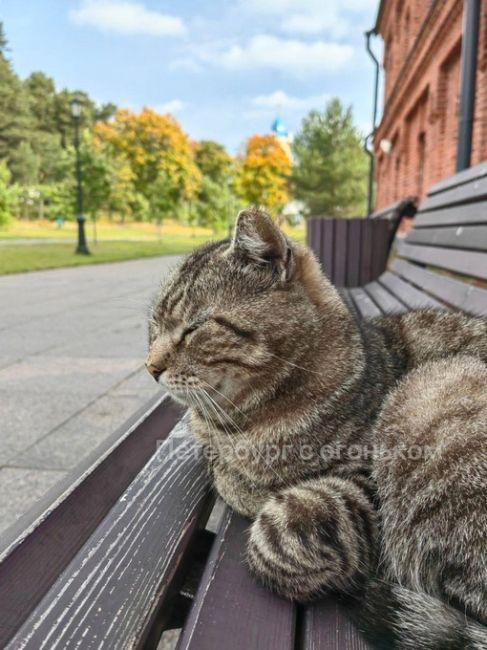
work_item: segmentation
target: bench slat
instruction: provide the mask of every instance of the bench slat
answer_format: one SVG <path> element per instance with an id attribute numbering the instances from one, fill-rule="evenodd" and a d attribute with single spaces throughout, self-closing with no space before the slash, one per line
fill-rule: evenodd
<path id="1" fill-rule="evenodd" d="M 390 272 L 386 272 L 378 280 L 380 284 L 387 288 L 390 292 L 396 296 L 410 308 L 415 309 L 428 308 L 445 309 L 443 305 L 423 292 L 417 289 L 397 276 Z"/>
<path id="2" fill-rule="evenodd" d="M 393 263 L 391 267 L 392 271 L 402 277 L 428 292 L 452 307 L 456 308 L 471 314 L 485 316 L 487 315 L 487 290 L 479 288 L 446 276 L 425 269 L 405 261 L 397 259 Z"/>
<path id="3" fill-rule="evenodd" d="M 110 436 L 96 449 L 64 480 L 58 484 L 11 528 L 2 537 L 0 556 L 0 647 L 4 647 L 6 642 L 27 618 L 93 532 L 154 453 L 158 442 L 167 436 L 181 416 L 181 411 L 168 397 L 160 395 L 153 399 Z"/>
<path id="4" fill-rule="evenodd" d="M 436 248 L 429 246 L 416 245 L 399 242 L 397 247 L 398 255 L 418 262 L 447 269 L 462 274 L 476 277 L 482 279 L 487 279 L 487 254 L 482 252 L 465 251 L 448 248 Z"/>
<path id="5" fill-rule="evenodd" d="M 363 288 L 353 288 L 349 290 L 349 294 L 353 300 L 356 308 L 360 316 L 365 319 L 371 319 L 380 316 L 382 312 L 365 291 Z"/>
<path id="6" fill-rule="evenodd" d="M 487 175 L 487 163 L 484 162 L 468 168 L 451 176 L 447 177 L 436 183 L 429 189 L 428 195 L 438 194 L 454 187 L 465 184 Z"/>
<path id="7" fill-rule="evenodd" d="M 43 599 L 7 647 L 13 649 L 38 650 L 42 647 L 65 649 L 80 647 L 84 650 L 102 648 L 124 650 L 141 647 L 149 632 L 161 603 L 174 587 L 173 579 L 184 559 L 185 552 L 206 516 L 213 500 L 208 483 L 206 467 L 196 452 L 192 437 L 184 423 L 179 423 L 155 453 Z"/>
<path id="8" fill-rule="evenodd" d="M 443 208 L 430 212 L 418 212 L 414 220 L 414 225 L 415 229 L 419 229 L 440 226 L 456 225 L 457 226 L 471 224 L 487 224 L 487 204 L 482 201 L 480 202 L 464 205 Z"/>
<path id="9" fill-rule="evenodd" d="M 335 227 L 334 258 L 333 265 L 334 269 L 333 278 L 334 284 L 339 287 L 345 286 L 346 282 L 347 259 L 348 239 L 347 241 L 348 231 L 348 223 L 346 219 L 336 220 Z"/>
<path id="10" fill-rule="evenodd" d="M 457 204 L 468 203 L 487 197 L 487 176 L 483 176 L 479 178 L 464 184 L 454 186 L 450 189 L 434 194 L 428 195 L 421 205 L 421 211 L 423 212 L 445 206 Z"/>
<path id="11" fill-rule="evenodd" d="M 487 220 L 485 226 L 458 226 L 454 227 L 419 229 L 412 230 L 406 239 L 407 243 L 466 249 L 485 251 L 487 250 Z"/>
<path id="12" fill-rule="evenodd" d="M 361 250 L 361 241 L 362 223 L 357 220 L 351 220 L 348 225 L 349 231 L 349 241 L 347 257 L 346 261 L 347 265 L 347 286 L 358 286 L 360 282 Z"/>
<path id="13" fill-rule="evenodd" d="M 383 312 L 388 313 L 401 313 L 407 311 L 407 309 L 404 304 L 376 281 L 368 284 L 364 287 L 367 293 Z"/>
<path id="14" fill-rule="evenodd" d="M 326 601 L 312 605 L 306 608 L 304 616 L 303 635 L 303 642 L 300 647 L 304 650 L 371 650 L 370 646 L 364 641 L 346 615 L 334 600 L 328 598 Z"/>
<path id="15" fill-rule="evenodd" d="M 178 646 L 178 650 L 214 650 L 218 649 L 245 650 L 290 650 L 295 647 L 296 607 L 288 601 L 277 597 L 254 581 L 248 571 L 245 561 L 245 551 L 248 521 L 228 511 L 225 515 L 213 549 Z"/>

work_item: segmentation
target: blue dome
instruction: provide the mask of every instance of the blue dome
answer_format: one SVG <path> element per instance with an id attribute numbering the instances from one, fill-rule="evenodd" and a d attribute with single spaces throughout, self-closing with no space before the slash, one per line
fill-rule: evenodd
<path id="1" fill-rule="evenodd" d="M 280 137 L 287 137 L 289 134 L 287 129 L 284 123 L 280 117 L 277 117 L 274 121 L 271 127 L 273 133 Z"/>

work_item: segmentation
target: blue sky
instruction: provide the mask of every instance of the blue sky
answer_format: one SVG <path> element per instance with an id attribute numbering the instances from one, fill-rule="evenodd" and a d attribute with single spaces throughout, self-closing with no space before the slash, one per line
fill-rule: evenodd
<path id="1" fill-rule="evenodd" d="M 210 138 L 222 142 L 233 154 L 249 134 L 267 132 L 278 111 L 291 132 L 296 132 L 303 117 L 312 108 L 323 108 L 327 99 L 335 95 L 353 106 L 357 124 L 364 130 L 370 127 L 373 67 L 364 50 L 364 31 L 373 26 L 379 0 L 182 0 L 175 2 L 160 0 L 0 0 L 0 18 L 4 23 L 15 69 L 23 78 L 35 70 L 41 70 L 54 78 L 57 86 L 85 90 L 99 103 L 112 101 L 119 105 L 137 110 L 145 105 L 174 113 L 187 133 L 194 139 Z"/>

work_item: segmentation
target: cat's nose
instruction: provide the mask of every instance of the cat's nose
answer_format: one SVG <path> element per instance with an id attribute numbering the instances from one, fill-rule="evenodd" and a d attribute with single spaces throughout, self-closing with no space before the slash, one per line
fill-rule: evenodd
<path id="1" fill-rule="evenodd" d="M 159 378 L 163 372 L 164 371 L 160 368 L 152 364 L 148 363 L 146 363 L 146 367 L 148 371 L 157 382 Z"/>

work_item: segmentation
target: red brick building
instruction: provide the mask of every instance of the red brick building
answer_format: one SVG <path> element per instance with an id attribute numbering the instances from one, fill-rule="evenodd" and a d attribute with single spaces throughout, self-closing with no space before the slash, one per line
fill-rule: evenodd
<path id="1" fill-rule="evenodd" d="M 375 31 L 384 40 L 384 112 L 374 138 L 376 188 L 376 209 L 382 208 L 411 194 L 423 198 L 429 186 L 444 177 L 455 173 L 458 138 L 460 83 L 464 0 L 381 0 Z M 487 160 L 487 0 L 481 0 L 471 165 Z"/>

